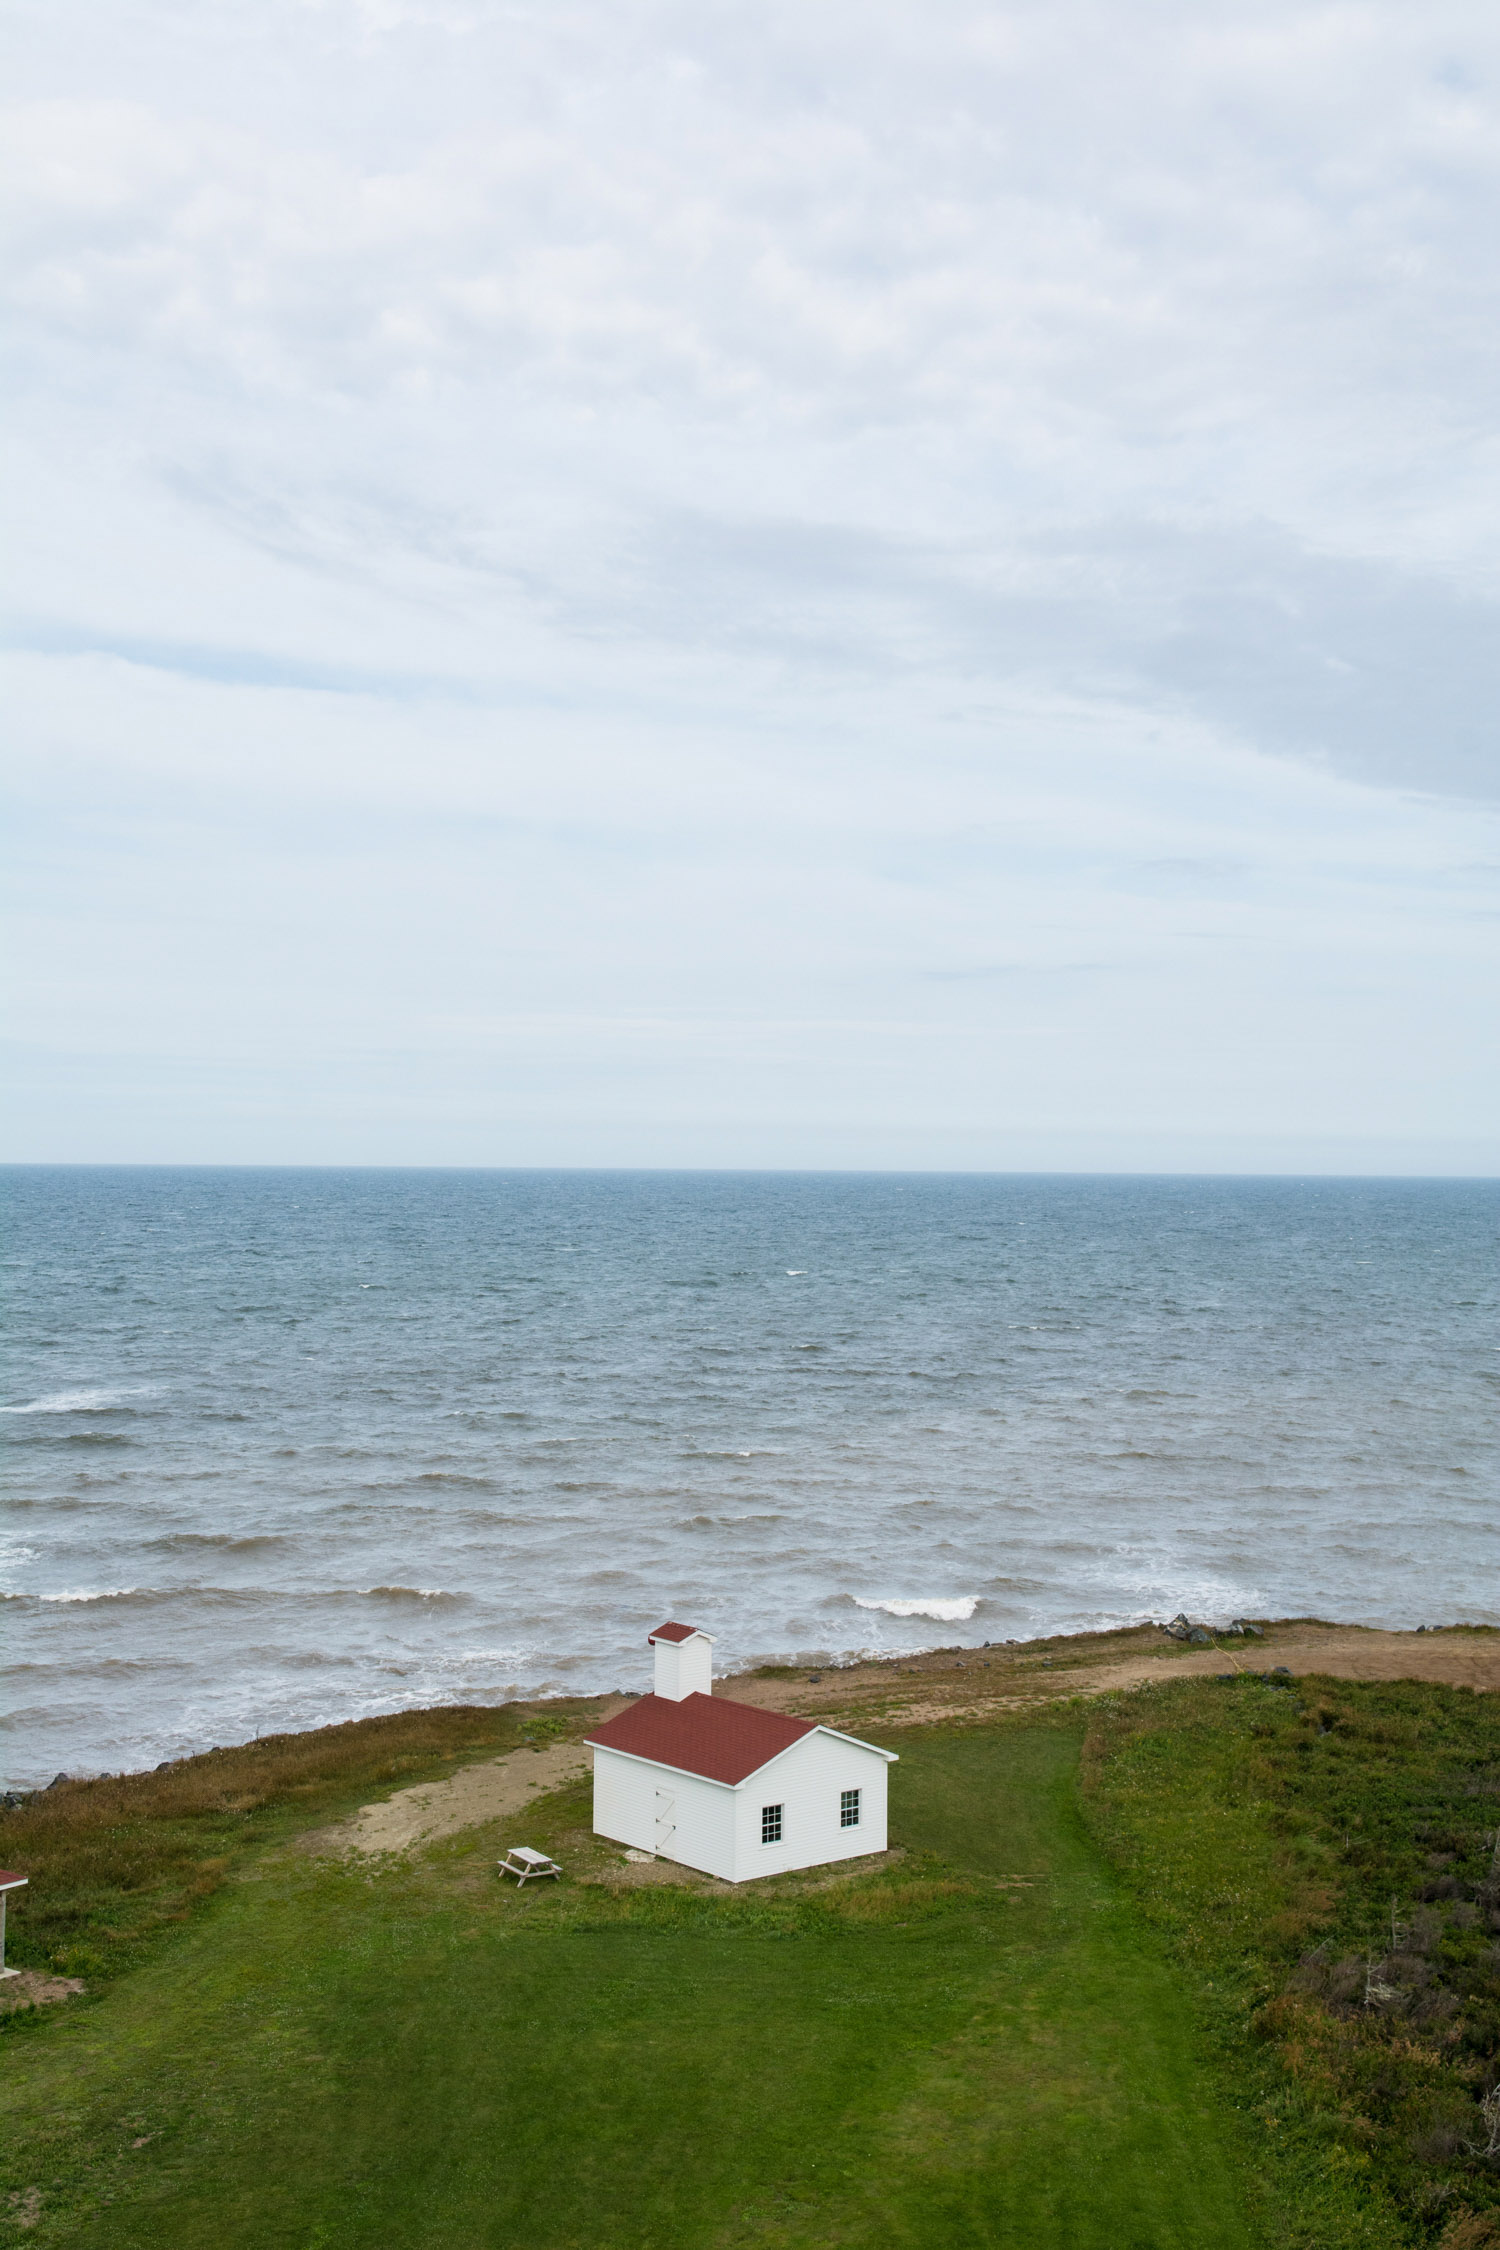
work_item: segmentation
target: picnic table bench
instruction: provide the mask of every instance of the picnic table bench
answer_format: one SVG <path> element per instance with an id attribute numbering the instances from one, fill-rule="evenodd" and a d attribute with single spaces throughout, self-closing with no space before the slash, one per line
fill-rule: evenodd
<path id="1" fill-rule="evenodd" d="M 515 1876 L 520 1888 L 529 1880 L 549 1876 L 557 1879 L 562 1874 L 559 1865 L 544 1854 L 529 1847 L 512 1847 L 499 1863 L 499 1870 L 502 1876 L 509 1874 Z"/>

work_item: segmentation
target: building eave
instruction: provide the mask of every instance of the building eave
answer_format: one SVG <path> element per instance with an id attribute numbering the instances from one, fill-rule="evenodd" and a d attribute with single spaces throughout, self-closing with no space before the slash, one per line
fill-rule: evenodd
<path id="1" fill-rule="evenodd" d="M 819 1725 L 817 1732 L 867 1751 L 890 1763 L 899 1762 L 899 1754 L 824 1725 Z"/>
<path id="2" fill-rule="evenodd" d="M 741 1783 L 726 1782 L 692 1768 L 679 1767 L 664 1760 L 624 1750 L 612 1744 L 585 1737 L 584 1746 L 665 1772 L 676 1773 L 712 1786 L 732 1791 L 754 1776 L 743 1776 Z"/>

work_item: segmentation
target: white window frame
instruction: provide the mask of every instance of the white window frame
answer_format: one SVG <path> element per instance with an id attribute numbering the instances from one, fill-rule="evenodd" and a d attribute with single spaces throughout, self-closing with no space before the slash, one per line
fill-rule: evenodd
<path id="1" fill-rule="evenodd" d="M 843 1789 L 840 1794 L 840 1824 L 841 1830 L 862 1825 L 862 1788 Z"/>
<path id="2" fill-rule="evenodd" d="M 779 1844 L 784 1840 L 784 1802 L 761 1807 L 761 1841 L 763 1846 Z"/>

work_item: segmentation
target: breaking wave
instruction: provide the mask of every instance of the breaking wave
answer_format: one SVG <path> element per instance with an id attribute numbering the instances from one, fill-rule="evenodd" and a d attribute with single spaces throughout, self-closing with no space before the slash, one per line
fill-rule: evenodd
<path id="1" fill-rule="evenodd" d="M 852 1597 L 856 1606 L 869 1611 L 878 1611 L 900 1618 L 918 1617 L 941 1622 L 962 1622 L 972 1618 L 980 1597 L 881 1600 Z"/>
<path id="2" fill-rule="evenodd" d="M 115 1410 L 121 1400 L 156 1394 L 161 1387 L 155 1384 L 113 1389 L 86 1389 L 48 1394 L 24 1403 L 0 1407 L 0 1414 L 14 1415 L 104 1412 Z"/>
<path id="3" fill-rule="evenodd" d="M 467 1598 L 463 1595 L 439 1588 L 421 1588 L 395 1584 L 374 1586 L 365 1590 L 365 1598 L 379 1598 L 395 1601 L 418 1601 L 426 1603 L 459 1603 Z"/>

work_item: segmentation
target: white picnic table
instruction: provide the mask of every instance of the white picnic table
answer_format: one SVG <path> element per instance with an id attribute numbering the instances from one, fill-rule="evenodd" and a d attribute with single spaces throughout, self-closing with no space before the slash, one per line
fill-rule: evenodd
<path id="1" fill-rule="evenodd" d="M 547 1876 L 558 1878 L 561 1874 L 560 1866 L 544 1854 L 529 1847 L 519 1846 L 511 1848 L 498 1865 L 502 1876 L 509 1874 L 515 1876 L 520 1888 L 529 1880 Z"/>

